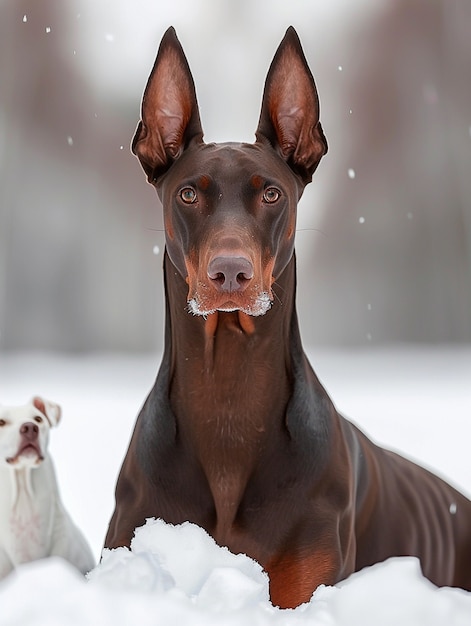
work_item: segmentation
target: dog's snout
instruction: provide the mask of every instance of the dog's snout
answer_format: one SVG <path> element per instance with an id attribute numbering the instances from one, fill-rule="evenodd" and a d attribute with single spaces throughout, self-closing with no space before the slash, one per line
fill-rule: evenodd
<path id="1" fill-rule="evenodd" d="M 31 422 L 27 422 L 22 425 L 20 429 L 20 433 L 24 438 L 28 440 L 33 441 L 38 438 L 39 430 L 38 425 Z"/>
<path id="2" fill-rule="evenodd" d="M 248 258 L 240 256 L 217 256 L 210 261 L 208 268 L 208 276 L 218 289 L 225 292 L 230 292 L 243 291 L 253 277 L 254 273 L 253 265 Z"/>

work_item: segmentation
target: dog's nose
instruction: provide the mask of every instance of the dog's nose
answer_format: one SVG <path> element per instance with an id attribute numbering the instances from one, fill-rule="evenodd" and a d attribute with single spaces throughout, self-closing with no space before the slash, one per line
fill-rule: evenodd
<path id="1" fill-rule="evenodd" d="M 37 439 L 39 431 L 38 425 L 31 422 L 27 422 L 21 425 L 20 434 L 24 436 L 28 440 L 32 441 Z"/>
<path id="2" fill-rule="evenodd" d="M 243 291 L 248 285 L 254 274 L 252 262 L 247 258 L 239 256 L 217 256 L 210 261 L 208 268 L 208 276 L 220 291 L 228 292 Z"/>

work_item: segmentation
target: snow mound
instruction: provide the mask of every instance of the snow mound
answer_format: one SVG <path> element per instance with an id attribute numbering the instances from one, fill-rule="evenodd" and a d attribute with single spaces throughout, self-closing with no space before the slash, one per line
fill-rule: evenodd
<path id="1" fill-rule="evenodd" d="M 220 547 L 201 529 L 189 523 L 174 527 L 153 518 L 136 531 L 131 547 L 104 551 L 101 563 L 84 579 L 66 562 L 53 558 L 22 566 L 0 584 L 0 625 L 45 626 L 82 625 L 119 626 L 130 625 L 149 626 L 183 624 L 187 626 L 237 625 L 264 626 L 292 626 L 306 624 L 321 626 L 424 626 L 441 626 L 450 622 L 455 626 L 468 626 L 471 613 L 471 593 L 451 588 L 438 589 L 421 576 L 418 560 L 411 558 L 397 558 L 366 569 L 334 587 L 320 587 L 314 594 L 310 602 L 294 610 L 279 610 L 271 605 L 268 598 L 268 578 L 258 564 L 244 555 L 235 555 Z"/>
<path id="2" fill-rule="evenodd" d="M 243 554 L 235 555 L 226 548 L 220 548 L 202 528 L 188 522 L 177 526 L 172 526 L 158 519 L 148 519 L 145 525 L 136 529 L 130 550 L 126 548 L 103 550 L 101 563 L 87 576 L 90 581 L 113 589 L 145 591 L 161 593 L 177 589 L 198 606 L 211 608 L 223 611 L 231 611 L 269 601 L 268 578 L 259 564 Z"/>

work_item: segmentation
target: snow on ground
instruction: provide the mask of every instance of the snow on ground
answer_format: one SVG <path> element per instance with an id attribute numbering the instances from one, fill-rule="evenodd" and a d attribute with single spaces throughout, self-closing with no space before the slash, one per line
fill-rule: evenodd
<path id="1" fill-rule="evenodd" d="M 215 625 L 288 626 L 311 624 L 318 626 L 413 626 L 443 626 L 448 623 L 457 626 L 468 626 L 471 613 L 471 593 L 449 588 L 439 590 L 421 576 L 417 560 L 410 558 L 395 559 L 367 569 L 335 587 L 319 587 L 310 602 L 294 610 L 280 610 L 273 607 L 268 600 L 268 579 L 258 565 L 246 556 L 231 554 L 227 549 L 219 548 L 204 531 L 188 523 L 178 527 L 171 527 L 160 521 L 151 520 L 137 531 L 131 551 L 123 548 L 105 552 L 102 564 L 91 573 L 88 583 L 68 566 L 55 558 L 25 567 L 6 580 L 0 588 L 1 624 L 62 626 L 73 624 L 112 626 L 121 624 L 207 626 Z"/>
<path id="2" fill-rule="evenodd" d="M 360 625 L 442 626 L 446 623 L 469 626 L 471 613 L 471 593 L 450 589 L 437 589 L 421 576 L 416 559 L 394 559 L 354 575 L 335 587 L 317 589 L 310 603 L 291 611 L 280 611 L 269 604 L 267 580 L 259 566 L 246 557 L 219 548 L 204 532 L 189 523 L 173 529 L 159 521 L 150 521 L 137 532 L 132 548 L 106 552 L 103 561 L 91 574 L 88 582 L 59 560 L 51 559 L 24 566 L 0 584 L 0 625 L 76 625 L 179 624 L 191 625 L 232 624 L 311 624 L 331 626 Z M 51 355 L 12 354 L 0 356 L 0 403 L 20 404 L 37 392 L 63 405 L 63 419 L 57 430 L 51 433 L 51 449 L 65 505 L 90 542 L 98 559 L 113 503 L 113 491 L 117 473 L 130 436 L 135 417 L 156 374 L 159 358 L 155 356 L 86 355 L 78 357 Z M 419 460 L 471 495 L 471 466 L 468 449 L 471 432 L 471 348 L 417 347 L 343 351 L 309 350 L 311 361 L 339 409 L 379 442 Z"/>

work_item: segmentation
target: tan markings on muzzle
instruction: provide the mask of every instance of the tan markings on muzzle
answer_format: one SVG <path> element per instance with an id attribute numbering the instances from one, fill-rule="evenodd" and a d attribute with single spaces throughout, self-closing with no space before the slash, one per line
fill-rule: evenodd
<path id="1" fill-rule="evenodd" d="M 272 307 L 273 295 L 271 287 L 273 282 L 272 273 L 274 262 L 272 258 L 266 267 L 262 268 L 259 261 L 258 267 L 253 265 L 253 275 L 250 275 L 249 283 L 244 288 L 232 291 L 228 289 L 221 289 L 221 285 L 211 279 L 206 268 L 210 264 L 201 261 L 201 255 L 196 259 L 193 253 L 184 258 L 187 274 L 188 294 L 187 298 L 189 311 L 195 315 L 207 316 L 217 311 L 225 312 L 240 311 L 250 316 L 262 316 Z"/>

